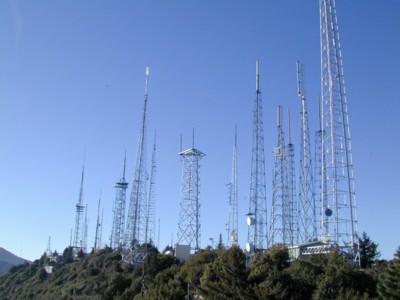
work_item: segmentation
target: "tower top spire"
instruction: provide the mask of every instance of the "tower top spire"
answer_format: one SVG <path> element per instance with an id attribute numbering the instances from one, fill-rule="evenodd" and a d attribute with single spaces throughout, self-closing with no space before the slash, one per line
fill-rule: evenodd
<path id="1" fill-rule="evenodd" d="M 259 92 L 260 91 L 259 86 L 259 60 L 256 60 L 256 92 Z"/>
<path id="2" fill-rule="evenodd" d="M 146 68 L 146 74 L 145 89 L 145 94 L 147 100 L 148 91 L 148 87 L 149 71 L 149 65 L 147 65 Z"/>

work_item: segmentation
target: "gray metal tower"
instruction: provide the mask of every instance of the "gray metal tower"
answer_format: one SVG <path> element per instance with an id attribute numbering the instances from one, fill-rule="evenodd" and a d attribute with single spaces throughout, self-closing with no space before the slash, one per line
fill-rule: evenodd
<path id="1" fill-rule="evenodd" d="M 78 250 L 82 249 L 83 251 L 85 244 L 85 222 L 84 217 L 85 207 L 83 204 L 83 193 L 84 171 L 84 166 L 83 164 L 82 172 L 80 188 L 78 202 L 76 205 L 75 224 L 75 226 L 73 238 L 73 242 L 72 246 L 76 249 Z"/>
<path id="2" fill-rule="evenodd" d="M 102 221 L 100 218 L 100 212 L 101 198 L 101 194 L 102 192 L 100 190 L 100 194 L 98 203 L 98 207 L 96 223 L 95 235 L 94 250 L 101 248 L 101 233 Z"/>
<path id="3" fill-rule="evenodd" d="M 121 249 L 123 245 L 124 239 L 125 215 L 126 195 L 126 191 L 128 184 L 125 179 L 126 161 L 126 150 L 125 152 L 124 165 L 121 179 L 116 183 L 114 187 L 116 191 L 116 196 L 113 205 L 113 219 L 111 236 L 110 241 L 110 245 L 112 249 Z"/>
<path id="4" fill-rule="evenodd" d="M 256 64 L 256 86 L 253 116 L 253 131 L 252 154 L 251 172 L 250 191 L 250 197 L 249 212 L 247 215 L 248 233 L 246 249 L 249 252 L 266 249 L 268 243 L 267 238 L 267 220 L 266 197 L 265 166 L 264 144 L 263 121 L 261 92 L 259 86 L 259 64 L 257 59 Z"/>
<path id="5" fill-rule="evenodd" d="M 228 244 L 233 246 L 238 244 L 238 181 L 237 158 L 237 129 L 235 125 L 235 141 L 233 151 L 231 181 L 229 185 L 229 211 L 228 234 Z"/>
<path id="6" fill-rule="evenodd" d="M 323 210 L 322 231 L 323 239 L 339 246 L 342 250 L 347 252 L 359 262 L 359 248 L 355 193 L 351 142 L 348 110 L 346 96 L 338 28 L 335 4 L 335 0 L 320 0 L 320 29 L 321 71 L 322 119 L 323 128 L 322 143 L 322 196 Z"/>
<path id="7" fill-rule="evenodd" d="M 323 144 L 322 143 L 322 136 L 325 136 L 323 128 L 322 130 L 321 113 L 321 100 L 318 96 L 319 118 L 319 129 L 315 133 L 315 140 L 314 163 L 314 189 L 315 211 L 316 229 L 316 233 L 318 238 L 322 236 L 323 215 L 322 192 L 322 184 L 326 183 L 326 179 L 322 180 L 322 170 L 326 168 L 322 168 L 322 155 L 324 152 L 322 149 Z M 323 189 L 326 190 L 326 187 Z"/>
<path id="8" fill-rule="evenodd" d="M 82 249 L 84 253 L 87 253 L 87 248 L 88 236 L 89 220 L 87 215 L 88 213 L 88 204 L 86 204 L 85 212 L 84 227 L 84 236 L 81 250 Z"/>
<path id="9" fill-rule="evenodd" d="M 301 66 L 299 61 L 296 62 L 297 70 L 297 79 L 298 93 L 301 103 L 301 137 L 300 160 L 299 187 L 299 206 L 299 230 L 298 243 L 304 243 L 315 240 L 317 237 L 317 230 L 316 215 L 314 195 L 312 161 L 309 131 L 306 97 L 303 87 L 303 82 Z"/>
<path id="10" fill-rule="evenodd" d="M 197 250 L 200 249 L 201 238 L 201 234 L 200 230 L 201 226 L 200 219 L 200 161 L 206 155 L 194 147 L 194 133 L 193 138 L 192 148 L 177 153 L 181 156 L 182 168 L 181 195 L 179 219 L 177 237 L 177 243 L 183 245 L 189 245 L 191 249 Z"/>
<path id="11" fill-rule="evenodd" d="M 277 123 L 278 137 L 277 144 L 274 150 L 274 159 L 273 182 L 272 200 L 270 224 L 269 235 L 269 247 L 277 243 L 289 244 L 290 226 L 290 212 L 288 192 L 288 174 L 287 151 L 285 143 L 284 134 L 281 124 L 281 107 L 277 106 Z"/>
<path id="12" fill-rule="evenodd" d="M 147 201 L 147 188 L 148 174 L 146 170 L 147 157 L 146 152 L 146 122 L 147 112 L 148 90 L 149 68 L 147 65 L 146 72 L 145 90 L 144 99 L 144 106 L 140 133 L 138 143 L 136 165 L 133 179 L 132 188 L 127 219 L 127 224 L 125 232 L 125 247 L 129 248 L 135 245 L 145 243 L 146 229 Z"/>
<path id="13" fill-rule="evenodd" d="M 152 155 L 151 168 L 150 179 L 149 192 L 147 209 L 146 222 L 146 231 L 145 241 L 150 244 L 155 245 L 155 237 L 156 223 L 155 225 L 156 200 L 155 196 L 156 188 L 155 190 L 156 184 L 156 133 L 154 139 L 153 151 Z"/>
<path id="14" fill-rule="evenodd" d="M 291 141 L 291 123 L 290 110 L 288 110 L 288 143 L 286 147 L 286 151 L 287 159 L 286 157 L 287 181 L 287 202 L 288 220 L 286 223 L 288 226 L 288 234 L 287 245 L 293 246 L 293 244 L 298 243 L 298 210 L 296 192 L 296 184 L 295 161 L 295 152 L 294 145 Z"/>
<path id="15" fill-rule="evenodd" d="M 281 106 L 277 107 L 277 124 L 278 136 L 277 145 L 274 150 L 274 159 L 273 184 L 271 214 L 269 234 L 269 246 L 276 244 L 292 245 L 295 243 L 298 229 L 297 222 L 297 210 L 294 153 L 294 146 L 291 142 L 290 125 L 290 112 L 288 112 L 288 119 L 289 141 L 286 146 L 285 141 L 284 132 L 282 128 L 281 115 Z"/>

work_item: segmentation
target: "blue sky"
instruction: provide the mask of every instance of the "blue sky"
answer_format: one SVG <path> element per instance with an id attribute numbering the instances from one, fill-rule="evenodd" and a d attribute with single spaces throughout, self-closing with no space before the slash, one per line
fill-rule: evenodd
<path id="1" fill-rule="evenodd" d="M 176 239 L 180 194 L 181 166 L 178 154 L 180 134 L 183 133 L 183 148 L 190 148 L 192 127 L 196 130 L 195 146 L 207 155 L 202 161 L 201 180 L 202 247 L 210 244 L 210 238 L 217 240 L 220 233 L 226 236 L 225 225 L 228 220 L 228 190 L 226 186 L 230 179 L 235 123 L 238 129 L 239 213 L 239 243 L 244 248 L 247 234 L 245 215 L 248 210 L 252 129 L 252 114 L 255 84 L 255 60 L 260 59 L 260 83 L 263 97 L 268 206 L 271 202 L 272 149 L 276 143 L 276 105 L 291 108 L 292 140 L 299 156 L 300 103 L 296 93 L 296 59 L 305 63 L 305 84 L 309 109 L 311 137 L 317 128 L 317 96 L 320 90 L 319 16 L 318 1 L 125 1 L 89 1 L 1 0 L 0 5 L 0 208 L 0 246 L 29 259 L 37 259 L 45 250 L 50 235 L 53 248 L 60 252 L 69 245 L 71 229 L 74 224 L 83 158 L 86 152 L 84 200 L 89 206 L 89 247 L 94 244 L 97 203 L 101 188 L 104 213 L 103 241 L 107 242 L 111 231 L 112 203 L 115 196 L 114 185 L 122 171 L 124 152 L 127 148 L 127 178 L 131 181 L 134 168 L 143 101 L 146 64 L 150 65 L 148 116 L 148 149 L 152 148 L 153 133 L 157 129 L 157 159 L 156 212 L 160 222 L 160 250 Z M 359 231 L 366 231 L 379 245 L 383 258 L 391 259 L 400 242 L 398 231 L 399 226 L 400 198 L 396 187 L 399 182 L 400 161 L 398 157 L 400 122 L 399 71 L 400 35 L 399 2 L 392 0 L 380 1 L 349 1 L 337 0 L 337 8 L 350 118 L 358 211 Z"/>

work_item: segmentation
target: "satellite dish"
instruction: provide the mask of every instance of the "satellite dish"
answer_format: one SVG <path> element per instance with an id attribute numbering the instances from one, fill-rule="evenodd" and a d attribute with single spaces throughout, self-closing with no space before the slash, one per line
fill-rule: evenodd
<path id="1" fill-rule="evenodd" d="M 246 251 L 249 252 L 253 252 L 254 250 L 254 244 L 252 243 L 246 243 Z"/>
<path id="2" fill-rule="evenodd" d="M 326 216 L 328 217 L 332 216 L 333 212 L 332 209 L 328 208 L 326 208 L 325 213 Z"/>
<path id="3" fill-rule="evenodd" d="M 255 224 L 255 220 L 254 217 L 248 216 L 247 217 L 247 225 L 250 226 Z"/>

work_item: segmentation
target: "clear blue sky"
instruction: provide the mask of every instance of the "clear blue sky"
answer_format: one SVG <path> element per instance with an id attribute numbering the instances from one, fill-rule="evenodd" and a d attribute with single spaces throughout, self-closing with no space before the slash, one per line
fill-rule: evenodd
<path id="1" fill-rule="evenodd" d="M 148 149 L 151 149 L 153 133 L 157 129 L 157 218 L 161 220 L 160 249 L 176 239 L 180 194 L 181 166 L 178 154 L 180 133 L 183 133 L 183 148 L 190 148 L 192 127 L 196 132 L 196 147 L 207 155 L 202 161 L 201 180 L 202 247 L 221 234 L 226 237 L 225 225 L 228 219 L 228 190 L 226 186 L 230 179 L 235 123 L 238 127 L 239 213 L 239 244 L 244 247 L 247 234 L 245 215 L 248 210 L 252 129 L 252 114 L 255 84 L 255 60 L 260 59 L 260 84 L 263 95 L 268 207 L 271 202 L 272 149 L 276 143 L 276 106 L 281 105 L 292 112 L 292 139 L 299 157 L 300 103 L 296 93 L 296 76 L 295 61 L 299 58 L 305 65 L 311 136 L 317 128 L 317 96 L 320 90 L 319 18 L 318 1 L 174 1 L 89 1 L 1 0 L 0 8 L 0 246 L 31 260 L 39 257 L 45 250 L 50 235 L 53 248 L 61 252 L 68 245 L 75 218 L 75 205 L 78 199 L 83 156 L 86 151 L 86 169 L 83 201 L 89 205 L 89 246 L 93 247 L 98 199 L 101 187 L 104 213 L 103 241 L 107 242 L 111 231 L 112 203 L 115 196 L 113 185 L 119 178 L 122 170 L 124 150 L 127 149 L 127 178 L 131 181 L 134 168 L 142 108 L 146 65 L 150 65 L 148 117 Z M 351 1 L 337 0 L 337 8 L 349 109 L 356 183 L 359 231 L 366 231 L 379 245 L 383 258 L 391 259 L 400 242 L 399 228 L 400 198 L 397 188 L 399 184 L 400 79 L 399 72 L 400 34 L 399 1 Z"/>

